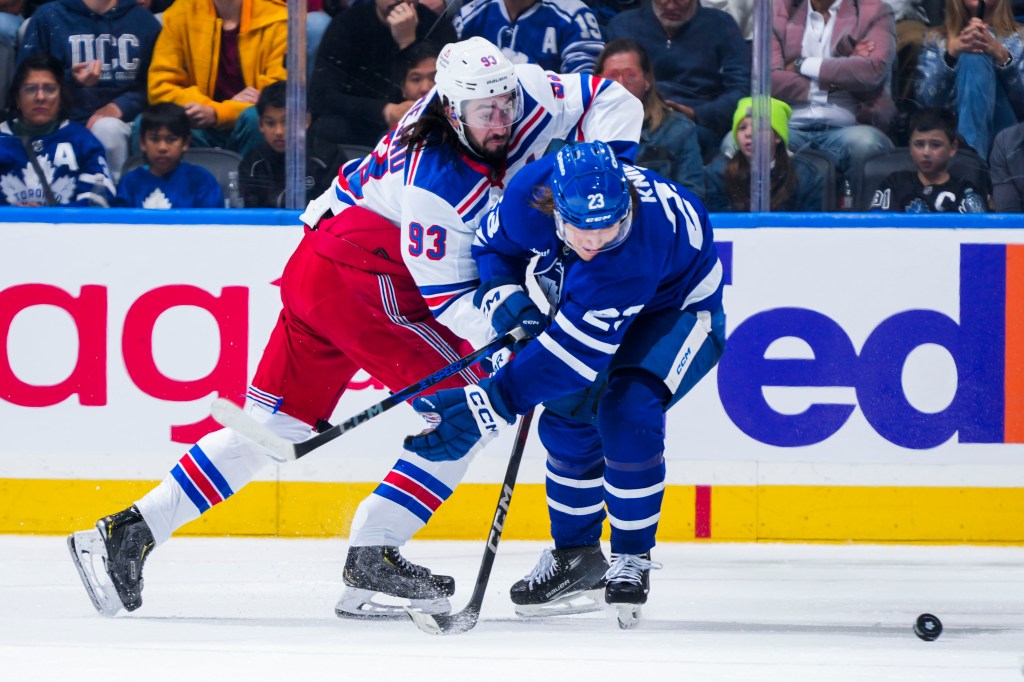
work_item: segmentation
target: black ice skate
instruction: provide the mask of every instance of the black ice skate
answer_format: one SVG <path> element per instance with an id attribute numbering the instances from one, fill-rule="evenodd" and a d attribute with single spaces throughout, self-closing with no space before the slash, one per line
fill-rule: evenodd
<path id="1" fill-rule="evenodd" d="M 662 564 L 650 560 L 650 551 L 641 555 L 621 554 L 613 554 L 612 563 L 604 577 L 607 582 L 605 590 L 605 601 L 616 608 L 619 626 L 624 629 L 632 628 L 639 622 L 642 605 L 646 603 L 649 590 L 649 575 L 651 569 L 661 569 Z"/>
<path id="2" fill-rule="evenodd" d="M 586 546 L 544 550 L 537 565 L 531 573 L 513 585 L 510 592 L 517 616 L 532 617 L 586 613 L 601 609 L 599 589 L 604 585 L 603 576 L 609 567 L 598 543 Z"/>
<path id="3" fill-rule="evenodd" d="M 404 606 L 431 614 L 446 614 L 452 610 L 448 598 L 454 594 L 455 582 L 451 576 L 435 575 L 427 568 L 411 563 L 402 556 L 397 546 L 363 546 L 349 548 L 343 575 L 346 588 L 335 608 L 336 614 L 342 618 L 409 619 Z M 404 601 L 400 603 L 387 603 L 375 599 L 378 594 Z"/>
<path id="4" fill-rule="evenodd" d="M 137 610 L 142 604 L 141 594 L 143 587 L 142 573 L 144 562 L 156 544 L 149 527 L 136 507 L 132 507 L 97 521 L 95 530 L 74 532 L 67 540 L 72 558 L 94 607 L 103 615 L 113 616 L 122 608 L 128 611 Z"/>

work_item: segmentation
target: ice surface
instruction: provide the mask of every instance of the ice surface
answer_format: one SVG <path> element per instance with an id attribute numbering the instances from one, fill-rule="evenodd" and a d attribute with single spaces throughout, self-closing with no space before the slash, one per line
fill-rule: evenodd
<path id="1" fill-rule="evenodd" d="M 63 537 L 0 536 L 0 681 L 173 680 L 376 680 L 394 682 L 433 680 L 508 680 L 517 682 L 711 680 L 803 681 L 874 680 L 1021 680 L 1024 661 L 1024 548 L 707 544 L 662 544 L 653 554 L 666 567 L 652 575 L 652 593 L 639 627 L 621 632 L 610 613 L 525 621 L 514 617 L 507 588 L 535 565 L 542 543 L 503 542 L 479 624 L 467 634 L 445 637 L 426 636 L 410 622 L 369 623 L 338 620 L 332 610 L 342 588 L 340 570 L 346 547 L 344 541 L 231 538 L 175 538 L 158 548 L 146 566 L 143 608 L 108 620 L 94 612 L 69 558 Z M 457 578 L 456 610 L 461 608 L 471 592 L 483 546 L 481 542 L 411 542 L 406 557 Z M 922 642 L 911 633 L 913 621 L 924 611 L 940 617 L 946 630 L 936 642 Z"/>

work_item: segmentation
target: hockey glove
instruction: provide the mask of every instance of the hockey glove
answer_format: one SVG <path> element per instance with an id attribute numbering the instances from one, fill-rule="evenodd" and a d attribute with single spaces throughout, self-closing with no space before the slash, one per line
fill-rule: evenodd
<path id="1" fill-rule="evenodd" d="M 498 370 L 509 362 L 514 355 L 513 351 L 509 348 L 503 348 L 490 355 L 483 358 L 479 361 L 479 367 L 490 376 L 493 376 Z"/>
<path id="2" fill-rule="evenodd" d="M 457 460 L 473 453 L 495 437 L 503 426 L 514 422 L 515 416 L 509 413 L 496 389 L 492 385 L 490 379 L 484 379 L 478 385 L 461 388 L 441 390 L 433 394 L 417 398 L 412 403 L 413 409 L 424 417 L 430 426 L 418 435 L 405 437 L 404 448 L 430 461 L 444 461 Z"/>
<path id="3" fill-rule="evenodd" d="M 521 327 L 527 335 L 525 340 L 517 343 L 512 348 L 513 352 L 519 352 L 528 341 L 540 335 L 545 329 L 548 323 L 547 317 L 543 314 L 524 289 L 507 278 L 495 278 L 479 287 L 474 297 L 474 303 L 500 336 L 517 327 Z"/>

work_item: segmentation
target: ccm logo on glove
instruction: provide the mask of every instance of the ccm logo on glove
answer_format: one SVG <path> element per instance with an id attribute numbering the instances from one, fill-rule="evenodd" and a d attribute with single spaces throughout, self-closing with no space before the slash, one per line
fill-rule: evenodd
<path id="1" fill-rule="evenodd" d="M 466 387 L 466 394 L 468 403 L 471 409 L 479 430 L 481 434 L 485 435 L 498 432 L 499 427 L 486 392 L 478 386 Z"/>

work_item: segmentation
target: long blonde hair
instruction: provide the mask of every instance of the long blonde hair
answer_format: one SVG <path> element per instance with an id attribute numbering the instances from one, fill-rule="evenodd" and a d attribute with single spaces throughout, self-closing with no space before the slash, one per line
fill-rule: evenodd
<path id="1" fill-rule="evenodd" d="M 1011 0 L 989 0 L 991 8 L 986 10 L 986 15 L 992 18 L 991 24 L 983 17 L 993 30 L 996 36 L 1002 39 L 1020 31 L 1022 27 L 1015 21 L 1011 7 Z M 944 28 L 947 39 L 957 36 L 969 22 L 971 18 L 962 0 L 946 0 Z"/>
<path id="2" fill-rule="evenodd" d="M 635 53 L 638 57 L 641 69 L 650 86 L 642 99 L 644 114 L 644 124 L 650 132 L 654 132 L 665 122 L 671 111 L 664 99 L 658 93 L 652 64 L 646 51 L 641 44 L 631 39 L 616 39 L 608 42 L 596 59 L 593 74 L 599 74 L 603 72 L 606 59 L 616 54 Z"/>

